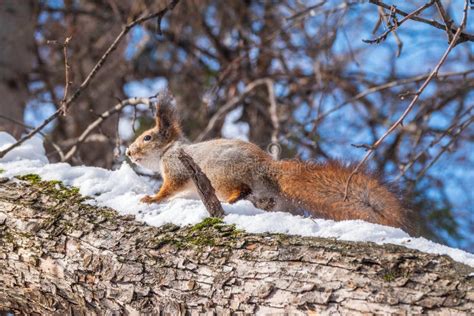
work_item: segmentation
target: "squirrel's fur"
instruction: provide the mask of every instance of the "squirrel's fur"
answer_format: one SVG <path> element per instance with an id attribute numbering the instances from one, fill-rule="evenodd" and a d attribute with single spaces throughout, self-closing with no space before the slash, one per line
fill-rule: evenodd
<path id="1" fill-rule="evenodd" d="M 376 178 L 365 172 L 359 172 L 352 177 L 346 199 L 344 199 L 347 179 L 351 173 L 351 169 L 335 162 L 324 164 L 319 164 L 292 160 L 274 161 L 271 156 L 254 144 L 240 140 L 218 139 L 192 144 L 183 136 L 172 98 L 169 94 L 164 93 L 157 102 L 156 117 L 156 126 L 140 135 L 128 149 L 127 154 L 133 162 L 151 170 L 160 172 L 163 178 L 163 184 L 156 195 L 143 197 L 142 201 L 146 203 L 161 202 L 177 197 L 199 197 L 190 175 L 178 158 L 179 149 L 184 149 L 200 167 L 210 180 L 216 192 L 217 197 L 222 201 L 233 203 L 241 199 L 247 199 L 260 208 L 270 211 L 286 211 L 299 214 L 309 213 L 315 217 L 337 220 L 360 219 L 370 222 L 402 228 L 409 232 L 413 231 L 407 211 L 402 206 L 396 195 L 391 192 Z"/>

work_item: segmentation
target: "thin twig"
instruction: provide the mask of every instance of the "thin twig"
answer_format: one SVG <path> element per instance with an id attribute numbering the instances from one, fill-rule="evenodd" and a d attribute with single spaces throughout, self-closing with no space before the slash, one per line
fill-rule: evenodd
<path id="1" fill-rule="evenodd" d="M 455 119 L 456 122 L 451 125 L 443 132 L 430 142 L 428 146 L 416 154 L 408 163 L 404 165 L 400 172 L 392 182 L 396 182 L 400 180 L 406 173 L 415 163 L 418 159 L 428 152 L 428 150 L 437 144 L 446 136 L 450 134 L 454 129 L 458 128 L 464 124 L 462 123 L 458 125 L 459 120 L 465 115 L 470 113 L 474 107 L 474 106 L 470 106 L 470 107 Z M 455 133 L 451 136 L 459 135 Z M 472 120 L 472 114 L 471 117 Z"/>
<path id="2" fill-rule="evenodd" d="M 66 37 L 66 38 L 63 44 L 64 65 L 65 69 L 65 84 L 63 96 L 62 100 L 60 102 L 60 107 L 62 111 L 62 115 L 66 115 L 67 113 L 66 103 L 69 89 L 70 81 L 70 76 L 69 72 L 70 66 L 68 60 L 68 46 L 70 41 L 72 37 Z"/>
<path id="3" fill-rule="evenodd" d="M 417 16 L 412 16 L 411 18 L 412 20 L 428 24 L 442 30 L 446 30 L 446 25 L 445 25 L 434 20 L 431 20 Z M 461 32 L 460 36 L 459 34 L 458 42 L 454 44 L 455 46 L 460 43 L 462 42 L 469 41 L 474 41 L 474 35 L 465 32 Z M 369 0 L 369 2 L 382 7 L 389 10 L 393 7 L 392 6 L 384 3 L 384 2 L 376 0 Z M 408 13 L 403 11 L 396 8 L 395 7 L 395 12 L 405 17 L 410 13 Z M 452 27 L 451 28 L 451 32 L 455 33 L 456 29 Z"/>
<path id="4" fill-rule="evenodd" d="M 301 11 L 296 13 L 291 16 L 286 18 L 287 21 L 290 21 L 296 19 L 304 18 L 307 14 L 314 15 L 314 10 L 318 8 L 326 3 L 326 1 L 322 1 L 314 5 L 307 7 Z"/>
<path id="5" fill-rule="evenodd" d="M 63 151 L 62 150 L 59 145 L 47 137 L 47 135 L 40 131 L 39 134 L 45 138 L 46 142 L 49 142 L 56 151 L 61 160 L 63 159 L 64 155 Z M 33 129 L 34 127 L 28 125 L 21 122 L 8 117 L 0 114 L 0 118 L 1 118 L 10 122 L 18 125 L 23 127 L 27 129 Z"/>
<path id="6" fill-rule="evenodd" d="M 246 96 L 253 90 L 260 85 L 267 84 L 267 77 L 262 79 L 258 79 L 249 83 L 241 94 L 232 98 L 221 107 L 219 109 L 212 117 L 204 130 L 196 139 L 197 142 L 201 141 L 207 138 L 212 130 L 213 130 L 219 121 L 221 119 L 229 112 L 239 105 Z"/>
<path id="7" fill-rule="evenodd" d="M 75 142 L 72 148 L 67 152 L 62 161 L 67 161 L 72 158 L 75 153 L 80 145 L 84 142 L 92 131 L 99 126 L 108 118 L 114 114 L 122 111 L 123 108 L 130 105 L 134 105 L 135 106 L 141 104 L 150 105 L 151 103 L 150 98 L 139 98 L 135 97 L 121 101 L 112 108 L 99 115 L 99 117 L 87 127 Z"/>
<path id="8" fill-rule="evenodd" d="M 398 34 L 395 29 L 392 32 L 396 42 L 397 46 L 397 50 L 396 57 L 399 57 L 401 54 L 403 47 L 403 43 L 398 35 Z M 383 20 L 387 27 L 391 27 L 389 25 L 389 21 L 386 16 L 383 8 L 382 7 L 378 7 L 381 20 Z"/>
<path id="9" fill-rule="evenodd" d="M 388 25 L 388 29 L 382 34 L 376 38 L 371 40 L 363 40 L 363 42 L 371 44 L 377 43 L 377 44 L 383 41 L 387 38 L 388 34 L 394 31 L 405 22 L 410 19 L 411 19 L 419 14 L 426 9 L 430 7 L 434 4 L 434 0 L 431 0 L 431 1 L 427 3 L 410 13 L 406 15 L 403 19 L 399 21 L 395 20 L 395 23 Z M 395 11 L 395 7 L 391 7 L 390 9 L 391 11 Z M 385 19 L 385 15 L 382 15 L 384 19 Z"/>
<path id="10" fill-rule="evenodd" d="M 453 136 L 450 141 L 446 145 L 442 146 L 441 150 L 438 153 L 430 162 L 430 163 L 423 168 L 418 174 L 415 180 L 416 183 L 420 178 L 424 176 L 428 169 L 435 164 L 444 152 L 446 152 L 457 139 L 457 135 L 458 137 L 466 127 L 467 128 L 474 120 L 474 116 L 471 115 L 468 119 L 459 126 L 457 132 L 453 134 Z"/>
<path id="11" fill-rule="evenodd" d="M 175 7 L 179 0 L 173 0 L 166 8 L 160 11 L 137 19 L 124 26 L 119 34 L 98 61 L 85 79 L 72 95 L 64 102 L 64 106 L 57 109 L 51 116 L 44 120 L 41 124 L 15 143 L 0 152 L 0 158 L 13 149 L 19 146 L 24 142 L 32 137 L 40 131 L 51 122 L 57 118 L 63 111 L 63 107 L 66 111 L 74 100 L 78 98 L 81 93 L 88 87 L 91 81 L 96 75 L 110 55 L 114 51 L 125 36 L 135 26 L 144 22 L 164 15 Z"/>
<path id="12" fill-rule="evenodd" d="M 266 79 L 266 84 L 268 91 L 270 103 L 270 109 L 269 109 L 271 121 L 272 121 L 273 129 L 271 139 L 271 141 L 274 146 L 272 146 L 272 150 L 271 154 L 272 154 L 274 160 L 279 160 L 280 150 L 278 150 L 279 143 L 279 139 L 280 125 L 278 115 L 277 104 L 275 95 L 274 90 L 274 82 L 270 79 Z"/>
<path id="13" fill-rule="evenodd" d="M 120 128 L 120 112 L 117 113 L 116 127 L 115 134 L 116 132 L 115 139 L 115 147 L 113 152 L 114 154 L 114 159 L 118 159 L 121 155 L 121 147 Z"/>
<path id="14" fill-rule="evenodd" d="M 429 77 L 430 74 L 422 74 L 414 77 L 396 80 L 380 85 L 369 88 L 359 93 L 355 96 L 337 105 L 331 109 L 319 115 L 313 122 L 317 123 L 331 114 L 339 110 L 343 107 L 349 104 L 367 96 L 371 94 L 391 88 L 419 81 L 424 80 Z M 469 70 L 460 72 L 448 72 L 438 75 L 436 79 L 444 79 L 449 77 L 458 76 L 465 76 L 469 74 L 474 73 L 474 68 Z"/>
<path id="15" fill-rule="evenodd" d="M 421 94 L 428 85 L 433 78 L 437 75 L 440 68 L 443 64 L 447 58 L 449 54 L 456 44 L 459 37 L 467 22 L 467 15 L 468 1 L 466 0 L 465 1 L 464 11 L 462 21 L 453 38 L 450 44 L 436 66 L 421 86 L 417 91 L 414 97 L 408 106 L 403 113 L 396 122 L 392 124 L 388 130 L 373 144 L 364 157 L 355 168 L 347 179 L 344 196 L 344 200 L 346 200 L 348 195 L 349 188 L 350 182 L 353 177 L 359 170 L 373 153 L 392 132 L 399 126 L 414 107 Z"/>
<path id="16" fill-rule="evenodd" d="M 69 15 L 71 14 L 74 15 L 87 15 L 98 18 L 105 21 L 109 21 L 111 18 L 111 16 L 104 14 L 102 14 L 101 10 L 87 10 L 78 8 L 74 6 L 74 8 L 54 7 L 49 6 L 47 5 L 46 5 L 43 1 L 39 2 L 38 3 L 40 7 L 41 11 L 51 12 L 52 13 L 56 13 L 58 12 Z"/>
<path id="17" fill-rule="evenodd" d="M 207 98 L 211 101 L 208 103 L 212 103 L 222 82 L 234 71 L 236 66 L 240 63 L 248 58 L 250 56 L 248 54 L 244 54 L 237 57 L 230 62 L 220 73 L 216 82 L 206 91 Z M 300 19 L 292 19 L 288 21 L 280 28 L 276 30 L 264 39 L 260 46 L 264 47 L 272 42 L 278 35 L 290 30 Z M 360 4 L 360 1 L 355 1 L 353 2 L 345 2 L 340 4 L 334 8 L 325 10 L 319 10 L 315 13 L 319 15 L 326 15 L 328 16 L 336 12 L 346 10 L 352 6 Z M 309 11 L 305 11 L 308 13 Z"/>
<path id="18" fill-rule="evenodd" d="M 451 29 L 453 22 L 453 21 L 449 16 L 445 10 L 443 6 L 440 1 L 441 0 L 435 0 L 435 4 L 439 13 L 445 24 L 445 29 L 447 34 L 448 42 L 451 42 L 453 34 L 452 30 Z"/>

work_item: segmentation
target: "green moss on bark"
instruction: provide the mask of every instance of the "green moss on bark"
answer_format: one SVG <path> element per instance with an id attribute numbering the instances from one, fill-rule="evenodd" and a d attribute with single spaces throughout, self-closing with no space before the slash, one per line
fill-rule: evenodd
<path id="1" fill-rule="evenodd" d="M 42 192 L 61 201 L 68 200 L 74 200 L 80 202 L 86 199 L 79 194 L 79 188 L 71 186 L 65 186 L 62 182 L 57 180 L 47 181 L 43 181 L 39 175 L 35 174 L 28 174 L 24 175 L 15 177 L 20 180 L 25 181 L 37 186 Z"/>

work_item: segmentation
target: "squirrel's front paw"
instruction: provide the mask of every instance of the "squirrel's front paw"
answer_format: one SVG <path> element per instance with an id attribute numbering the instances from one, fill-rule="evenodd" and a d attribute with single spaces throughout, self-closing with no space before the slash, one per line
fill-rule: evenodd
<path id="1" fill-rule="evenodd" d="M 149 204 L 157 202 L 156 198 L 154 196 L 146 195 L 144 197 L 139 200 L 143 203 Z"/>

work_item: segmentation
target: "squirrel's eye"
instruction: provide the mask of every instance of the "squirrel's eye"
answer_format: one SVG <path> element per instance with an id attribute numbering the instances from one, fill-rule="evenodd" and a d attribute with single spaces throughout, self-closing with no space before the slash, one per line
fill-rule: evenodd
<path id="1" fill-rule="evenodd" d="M 152 137 L 150 136 L 152 135 L 148 135 L 144 136 L 143 140 L 144 138 L 144 141 L 150 141 Z"/>

